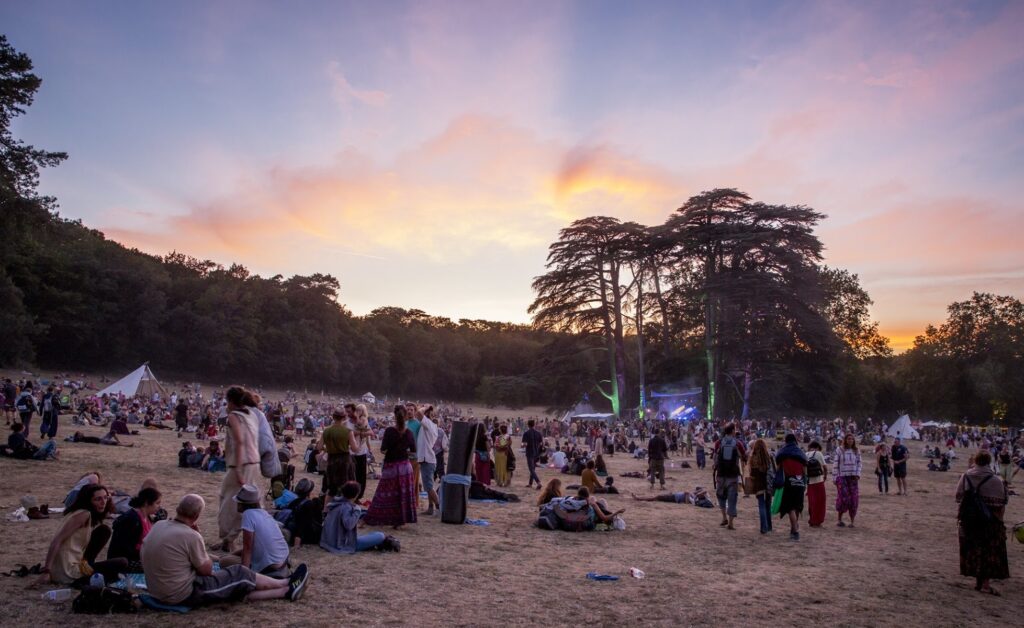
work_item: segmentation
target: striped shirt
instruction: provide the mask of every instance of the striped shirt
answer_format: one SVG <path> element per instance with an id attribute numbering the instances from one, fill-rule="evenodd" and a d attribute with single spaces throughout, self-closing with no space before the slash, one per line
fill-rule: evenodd
<path id="1" fill-rule="evenodd" d="M 833 477 L 856 476 L 861 476 L 862 466 L 862 461 L 860 453 L 857 450 L 840 448 L 834 452 L 833 473 Z"/>

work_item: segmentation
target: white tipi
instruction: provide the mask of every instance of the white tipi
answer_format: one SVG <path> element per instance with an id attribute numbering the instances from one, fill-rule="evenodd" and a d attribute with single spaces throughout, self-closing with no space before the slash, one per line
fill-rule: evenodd
<path id="1" fill-rule="evenodd" d="M 920 440 L 920 435 L 917 430 L 913 428 L 908 415 L 904 414 L 886 431 L 886 435 L 890 438 L 899 438 L 903 440 L 911 439 L 914 440 Z"/>
<path id="2" fill-rule="evenodd" d="M 113 396 L 120 395 L 131 397 L 137 395 L 150 396 L 155 392 L 159 392 L 163 398 L 167 396 L 167 391 L 157 379 L 149 367 L 147 362 L 129 374 L 100 391 L 97 396 L 109 395 Z"/>

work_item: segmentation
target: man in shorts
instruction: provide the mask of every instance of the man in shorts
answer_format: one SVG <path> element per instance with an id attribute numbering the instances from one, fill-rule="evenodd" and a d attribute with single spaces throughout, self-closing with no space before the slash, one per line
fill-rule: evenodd
<path id="1" fill-rule="evenodd" d="M 190 494 L 183 497 L 172 519 L 156 522 L 141 547 L 141 560 L 146 578 L 148 593 L 163 604 L 196 607 L 208 604 L 246 599 L 250 601 L 284 598 L 295 602 L 301 597 L 308 580 L 308 567 L 304 564 L 300 565 L 289 579 L 277 579 L 258 574 L 243 565 L 234 565 L 218 571 L 213 571 L 213 562 L 207 553 L 197 522 L 206 504 L 200 495 Z"/>
<path id="2" fill-rule="evenodd" d="M 907 474 L 907 460 L 909 456 L 909 450 L 902 443 L 900 438 L 895 438 L 891 451 L 891 458 L 893 465 L 893 477 L 896 479 L 898 488 L 898 495 L 908 495 L 906 480 Z"/>

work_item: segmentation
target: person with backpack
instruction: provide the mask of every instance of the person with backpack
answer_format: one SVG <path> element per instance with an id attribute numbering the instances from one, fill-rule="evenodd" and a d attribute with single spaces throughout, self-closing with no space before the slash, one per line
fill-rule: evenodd
<path id="1" fill-rule="evenodd" d="M 775 461 L 782 474 L 782 492 L 779 515 L 789 517 L 791 528 L 790 538 L 794 541 L 799 541 L 799 518 L 802 513 L 806 486 L 807 456 L 799 446 L 795 434 L 789 432 L 785 438 L 785 444 L 776 454 Z"/>
<path id="2" fill-rule="evenodd" d="M 657 433 L 652 437 L 648 443 L 647 451 L 648 463 L 648 475 L 651 488 L 653 489 L 656 476 L 660 484 L 660 488 L 665 489 L 665 458 L 667 457 L 668 447 L 665 437 L 665 429 L 659 429 Z"/>
<path id="3" fill-rule="evenodd" d="M 826 503 L 825 483 L 829 474 L 821 445 L 816 439 L 809 444 L 807 470 L 808 483 L 807 490 L 807 498 L 809 515 L 808 526 L 813 527 L 821 527 L 825 519 Z"/>
<path id="4" fill-rule="evenodd" d="M 221 550 L 231 554 L 234 550 L 233 544 L 241 532 L 242 516 L 238 509 L 234 498 L 242 487 L 248 484 L 259 486 L 261 481 L 260 453 L 258 447 L 259 430 L 258 417 L 247 408 L 252 400 L 251 393 L 240 386 L 232 386 L 225 393 L 228 416 L 224 452 L 227 468 L 220 490 L 218 518 L 218 525 Z"/>
<path id="5" fill-rule="evenodd" d="M 958 505 L 958 527 L 960 570 L 961 575 L 976 578 L 975 591 L 998 596 L 998 592 L 991 587 L 991 579 L 1005 579 L 1009 577 L 1006 543 L 1006 530 L 1003 519 L 1008 497 L 1007 485 L 991 469 L 992 456 L 986 451 L 981 451 L 975 455 L 975 465 L 962 475 L 957 486 L 955 498 Z"/>
<path id="6" fill-rule="evenodd" d="M 734 531 L 734 521 L 737 515 L 737 502 L 739 482 L 742 475 L 742 466 L 747 460 L 747 454 L 743 444 L 735 437 L 736 427 L 734 423 L 729 423 L 723 429 L 723 436 L 715 443 L 713 457 L 713 471 L 717 496 L 722 516 L 721 526 Z"/>
<path id="7" fill-rule="evenodd" d="M 33 415 L 38 409 L 33 395 L 32 382 L 27 382 L 21 392 L 16 399 L 15 406 L 26 435 L 30 433 L 29 428 L 31 419 Z"/>

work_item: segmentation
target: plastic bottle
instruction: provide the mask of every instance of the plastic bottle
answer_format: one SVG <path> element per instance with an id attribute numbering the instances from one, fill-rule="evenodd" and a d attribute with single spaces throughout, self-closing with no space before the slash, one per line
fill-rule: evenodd
<path id="1" fill-rule="evenodd" d="M 105 581 L 104 576 L 100 573 L 97 572 L 92 574 L 89 582 L 91 587 L 96 588 L 103 588 L 105 585 Z"/>
<path id="2" fill-rule="evenodd" d="M 62 589 L 58 589 L 49 591 L 42 594 L 42 599 L 53 602 L 65 602 L 73 598 L 74 593 L 73 589 L 66 588 Z"/>
<path id="3" fill-rule="evenodd" d="M 637 579 L 641 579 L 645 578 L 645 572 L 635 567 L 632 567 L 628 570 L 631 576 Z"/>

